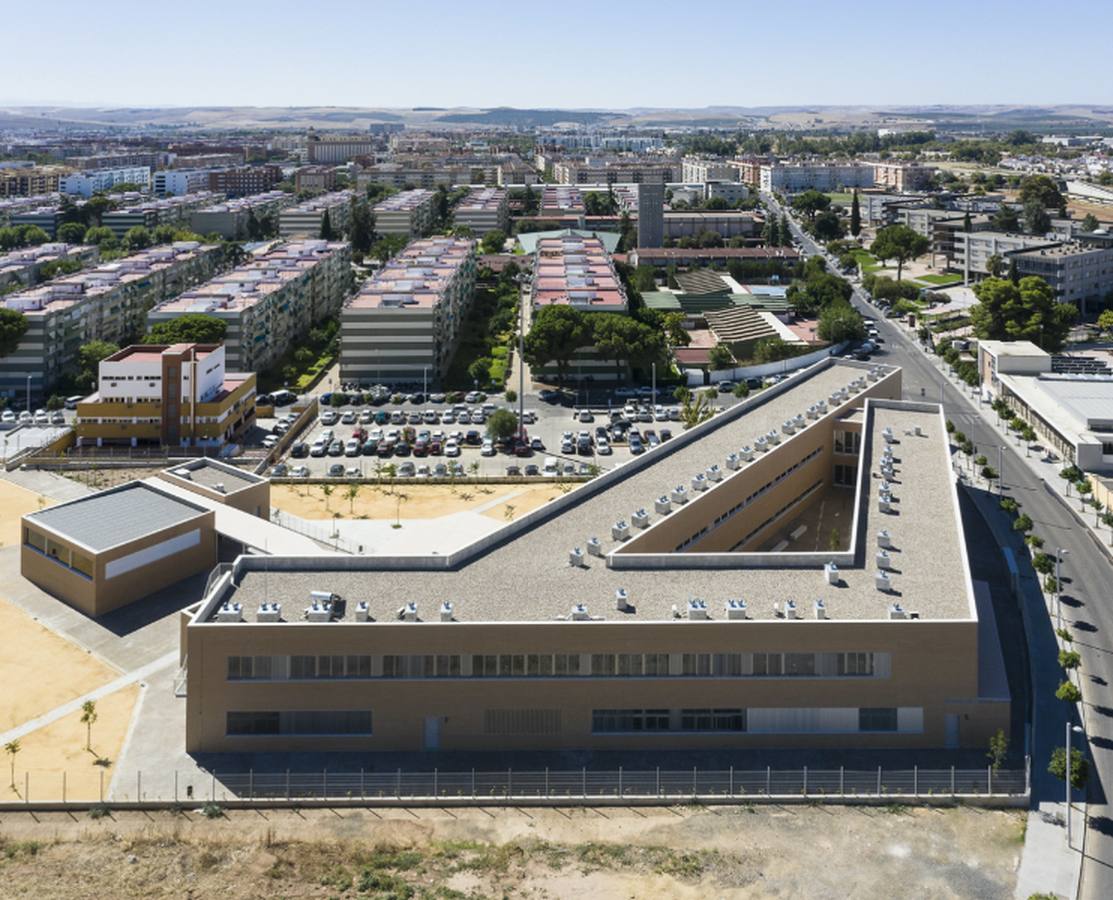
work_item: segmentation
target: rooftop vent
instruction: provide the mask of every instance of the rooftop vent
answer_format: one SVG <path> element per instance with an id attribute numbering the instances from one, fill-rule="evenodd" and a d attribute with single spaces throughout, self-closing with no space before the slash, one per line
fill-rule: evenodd
<path id="1" fill-rule="evenodd" d="M 811 405 L 813 406 L 809 406 L 806 413 L 808 418 L 813 420 L 818 419 L 819 415 L 819 411 L 815 405 Z"/>
<path id="2" fill-rule="evenodd" d="M 576 547 L 569 553 L 569 565 L 573 567 L 582 567 L 584 564 L 584 554 L 582 548 Z"/>
<path id="3" fill-rule="evenodd" d="M 875 367 L 870 369 L 868 373 L 869 380 L 877 382 L 882 376 L 881 370 Z"/>
<path id="4" fill-rule="evenodd" d="M 632 518 L 633 524 L 637 527 L 645 529 L 649 525 L 650 517 L 647 511 L 643 508 L 640 508 L 632 514 Z"/>
<path id="5" fill-rule="evenodd" d="M 882 529 L 877 534 L 877 545 L 882 548 L 891 549 L 892 545 L 891 534 L 887 529 Z"/>
<path id="6" fill-rule="evenodd" d="M 327 622 L 331 621 L 332 615 L 332 607 L 331 602 L 315 600 L 305 610 L 304 617 L 307 621 L 316 623 Z"/>
<path id="7" fill-rule="evenodd" d="M 723 474 L 721 469 L 716 463 L 707 468 L 706 473 L 706 478 L 713 482 L 718 482 L 722 480 Z"/>
<path id="8" fill-rule="evenodd" d="M 693 620 L 706 620 L 708 617 L 708 610 L 706 601 L 698 598 L 692 598 L 688 600 L 687 611 L 688 619 Z"/>
<path id="9" fill-rule="evenodd" d="M 883 496 L 879 496 L 878 501 L 878 511 L 887 513 L 891 511 L 891 505 L 890 498 Z"/>
<path id="10" fill-rule="evenodd" d="M 417 622 L 418 616 L 416 602 L 408 602 L 397 611 L 397 616 L 399 620 L 411 622 Z"/>
<path id="11" fill-rule="evenodd" d="M 589 555 L 600 557 L 602 556 L 602 550 L 601 543 L 598 537 L 593 536 L 588 538 L 587 543 L 587 551 Z"/>
<path id="12" fill-rule="evenodd" d="M 798 414 L 793 417 L 793 421 L 797 429 L 803 429 L 806 425 L 805 416 L 802 414 Z"/>
<path id="13" fill-rule="evenodd" d="M 888 592 L 892 590 L 892 582 L 890 577 L 886 571 L 882 570 L 875 573 L 875 588 L 879 591 L 884 592 Z"/>
<path id="14" fill-rule="evenodd" d="M 216 617 L 216 622 L 238 622 L 242 620 L 242 605 L 237 602 L 226 602 L 219 607 Z"/>
<path id="15" fill-rule="evenodd" d="M 827 610 L 823 599 L 816 599 L 814 605 L 815 618 L 818 620 L 823 620 L 827 619 Z"/>
<path id="16" fill-rule="evenodd" d="M 829 394 L 829 402 L 833 405 L 838 405 L 840 400 L 840 396 L 837 391 Z"/>
<path id="17" fill-rule="evenodd" d="M 612 539 L 618 541 L 624 541 L 630 538 L 630 526 L 623 518 L 614 523 L 612 527 Z"/>
<path id="18" fill-rule="evenodd" d="M 439 611 L 440 622 L 452 622 L 454 619 L 454 604 L 450 601 L 446 600 L 441 603 Z"/>
<path id="19" fill-rule="evenodd" d="M 626 612 L 631 609 L 628 592 L 625 588 L 618 588 L 615 592 L 615 599 L 616 609 L 622 612 Z"/>
<path id="20" fill-rule="evenodd" d="M 820 400 L 815 404 L 817 412 L 821 415 L 826 413 L 828 408 L 827 406 L 827 402 L 823 400 Z"/>
<path id="21" fill-rule="evenodd" d="M 572 606 L 569 617 L 572 621 L 584 621 L 589 620 L 590 617 L 585 604 L 580 603 Z"/>
<path id="22" fill-rule="evenodd" d="M 218 492 L 225 493 L 225 486 L 223 482 L 219 482 L 214 484 L 214 489 Z"/>
<path id="23" fill-rule="evenodd" d="M 838 567 L 835 562 L 831 561 L 824 565 L 824 576 L 827 583 L 831 585 L 837 585 L 840 581 L 840 576 Z"/>
<path id="24" fill-rule="evenodd" d="M 916 436 L 923 436 L 923 431 L 920 425 L 916 425 L 913 429 L 913 434 Z"/>
<path id="25" fill-rule="evenodd" d="M 256 618 L 258 622 L 279 622 L 281 619 L 281 605 L 276 602 L 272 603 L 264 601 L 259 605 Z"/>
<path id="26" fill-rule="evenodd" d="M 727 620 L 745 620 L 747 617 L 747 609 L 745 600 L 740 598 L 731 598 L 726 601 L 725 607 Z"/>
<path id="27" fill-rule="evenodd" d="M 369 604 L 365 601 L 362 600 L 357 602 L 354 612 L 355 621 L 362 622 L 366 622 L 370 621 Z"/>
<path id="28" fill-rule="evenodd" d="M 893 620 L 899 620 L 906 619 L 907 615 L 900 603 L 895 602 L 889 606 L 889 618 Z"/>
<path id="29" fill-rule="evenodd" d="M 895 436 L 893 432 L 891 427 L 887 426 L 882 430 L 882 435 L 887 445 L 895 442 Z"/>
<path id="30" fill-rule="evenodd" d="M 798 613 L 796 604 L 794 600 L 788 600 L 785 605 L 785 618 L 788 619 L 793 620 L 798 618 Z"/>
<path id="31" fill-rule="evenodd" d="M 780 435 L 774 430 L 770 430 L 766 436 L 769 444 L 774 445 L 778 445 L 780 442 Z"/>
<path id="32" fill-rule="evenodd" d="M 879 569 L 886 570 L 892 568 L 892 562 L 889 553 L 884 549 L 879 549 L 875 558 L 876 564 Z"/>
<path id="33" fill-rule="evenodd" d="M 697 491 L 705 491 L 708 486 L 707 479 L 705 475 L 701 473 L 698 473 L 692 477 L 691 482 L 692 488 Z"/>
<path id="34" fill-rule="evenodd" d="M 665 514 L 671 511 L 671 501 L 667 495 L 662 495 L 655 500 L 655 511 L 658 513 Z"/>
<path id="35" fill-rule="evenodd" d="M 783 422 L 781 428 L 782 432 L 787 435 L 790 435 L 794 433 L 796 429 L 796 425 L 792 418 Z"/>
<path id="36" fill-rule="evenodd" d="M 764 436 L 758 436 L 755 440 L 754 447 L 759 452 L 765 452 L 768 447 L 768 439 Z M 748 448 L 743 448 L 744 453 Z M 752 455 L 750 457 L 752 460 Z"/>
<path id="37" fill-rule="evenodd" d="M 755 449 L 749 445 L 744 445 L 740 449 L 738 454 L 742 460 L 748 462 L 753 460 L 755 453 Z M 755 442 L 758 451 L 764 450 L 765 443 L 764 439 L 759 437 Z"/>
<path id="38" fill-rule="evenodd" d="M 682 505 L 687 502 L 687 488 L 682 485 L 677 485 L 672 491 L 670 496 L 672 501 L 680 505 Z"/>
<path id="39" fill-rule="evenodd" d="M 725 460 L 727 468 L 733 470 L 738 470 L 740 467 L 740 459 L 738 454 L 734 453 L 729 453 Z M 752 457 L 752 450 L 751 455 Z"/>

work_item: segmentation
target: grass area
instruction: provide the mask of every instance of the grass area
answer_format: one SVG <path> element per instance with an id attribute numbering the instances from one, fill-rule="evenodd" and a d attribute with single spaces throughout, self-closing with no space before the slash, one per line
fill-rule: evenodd
<path id="1" fill-rule="evenodd" d="M 827 195 L 833 204 L 843 204 L 847 205 L 851 204 L 853 197 L 852 193 L 842 192 L 828 192 Z"/>
<path id="2" fill-rule="evenodd" d="M 864 249 L 850 250 L 850 252 L 857 262 L 863 273 L 873 272 L 879 270 L 883 267 L 879 261 L 870 253 Z"/>
<path id="3" fill-rule="evenodd" d="M 961 282 L 961 276 L 953 274 L 941 274 L 935 275 L 930 274 L 915 277 L 913 280 L 934 285 L 943 285 Z"/>

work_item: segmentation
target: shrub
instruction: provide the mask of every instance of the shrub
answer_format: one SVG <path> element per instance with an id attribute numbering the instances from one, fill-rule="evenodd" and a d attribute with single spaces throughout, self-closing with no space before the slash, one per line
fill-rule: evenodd
<path id="1" fill-rule="evenodd" d="M 1060 650 L 1058 654 L 1058 660 L 1061 667 L 1068 670 L 1080 668 L 1081 658 L 1079 652 L 1072 650 Z"/>
<path id="2" fill-rule="evenodd" d="M 1047 575 L 1044 582 L 1044 590 L 1048 593 L 1058 593 L 1061 587 L 1060 582 L 1052 575 Z"/>
<path id="3" fill-rule="evenodd" d="M 1069 703 L 1078 703 L 1082 697 L 1080 689 L 1074 683 L 1069 680 L 1064 680 L 1057 689 L 1055 696 L 1059 699 Z"/>
<path id="4" fill-rule="evenodd" d="M 1071 786 L 1077 789 L 1083 788 L 1088 780 L 1089 770 L 1088 761 L 1079 749 L 1072 747 L 1071 756 Z M 1058 747 L 1053 751 L 1048 768 L 1048 772 L 1061 780 L 1066 780 L 1066 752 L 1064 747 Z"/>
<path id="5" fill-rule="evenodd" d="M 1057 636 L 1062 640 L 1068 643 L 1073 643 L 1073 636 L 1066 628 L 1058 628 L 1056 631 Z"/>
<path id="6" fill-rule="evenodd" d="M 212 802 L 208 802 L 201 807 L 201 812 L 206 818 L 213 819 L 219 818 L 223 816 L 223 810 L 219 804 Z"/>
<path id="7" fill-rule="evenodd" d="M 1029 533 L 1025 537 L 1025 542 L 1031 547 L 1035 549 L 1041 548 L 1044 544 L 1044 540 L 1037 535 Z"/>
<path id="8" fill-rule="evenodd" d="M 1033 567 L 1039 574 L 1050 575 L 1054 569 L 1055 562 L 1052 556 L 1043 552 L 1037 552 L 1033 558 Z"/>

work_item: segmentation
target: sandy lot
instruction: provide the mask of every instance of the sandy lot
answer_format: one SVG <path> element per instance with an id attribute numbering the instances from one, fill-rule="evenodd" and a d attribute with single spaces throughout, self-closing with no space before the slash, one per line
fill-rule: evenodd
<path id="1" fill-rule="evenodd" d="M 362 485 L 354 499 L 350 499 L 345 492 L 347 485 L 340 483 L 327 499 L 320 485 L 271 485 L 271 505 L 306 519 L 331 519 L 336 512 L 343 518 L 394 519 L 399 512 L 403 519 L 434 518 L 458 512 L 473 510 L 494 503 L 485 513 L 501 520 L 506 518 L 506 505 L 514 506 L 513 515 L 520 515 L 561 494 L 560 487 L 554 484 L 532 485 L 508 484 L 472 484 L 455 486 L 411 484 L 378 485 Z"/>
<path id="2" fill-rule="evenodd" d="M 798 807 L 418 810 L 326 810 L 237 812 L 209 820 L 194 810 L 180 814 L 119 813 L 100 819 L 50 814 L 5 816 L 0 823 L 0 864 L 6 897 L 221 897 L 230 900 L 259 897 L 534 898 L 857 898 L 1011 898 L 1023 839 L 1024 813 L 964 809 L 909 810 L 902 807 Z"/>
<path id="3" fill-rule="evenodd" d="M 24 797 L 25 773 L 29 774 L 29 789 L 32 800 L 62 800 L 62 772 L 66 774 L 66 798 L 70 800 L 99 800 L 100 780 L 102 771 L 106 794 L 112 775 L 112 766 L 118 758 L 124 741 L 139 688 L 133 685 L 97 701 L 96 708 L 97 718 L 91 730 L 91 750 L 86 750 L 86 726 L 80 722 L 81 712 L 77 711 L 20 739 L 20 749 L 15 758 L 15 790 L 11 786 L 11 757 L 5 754 L 1 795 L 6 801 Z"/>
<path id="4" fill-rule="evenodd" d="M 48 498 L 41 498 L 40 495 L 5 480 L 0 480 L 0 545 L 7 546 L 18 545 L 21 539 L 20 522 L 21 517 L 40 508 L 40 498 L 44 507 L 53 504 Z"/>

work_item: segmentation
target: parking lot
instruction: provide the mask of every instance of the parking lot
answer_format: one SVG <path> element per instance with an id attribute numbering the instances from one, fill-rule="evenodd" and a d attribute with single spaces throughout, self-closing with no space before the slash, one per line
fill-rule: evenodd
<path id="1" fill-rule="evenodd" d="M 337 407 L 325 400 L 317 420 L 301 434 L 282 461 L 277 473 L 305 477 L 372 478 L 381 476 L 418 477 L 474 476 L 487 477 L 511 474 L 560 476 L 585 475 L 613 468 L 684 430 L 676 401 L 652 405 L 648 398 L 594 397 L 591 407 L 574 407 L 574 398 L 545 393 L 546 401 L 535 392 L 526 397 L 524 421 L 530 448 L 495 447 L 487 438 L 487 419 L 499 408 L 518 413 L 518 403 L 508 404 L 501 396 L 451 403 L 442 395 L 393 395 L 378 403 L 352 402 Z M 718 395 L 714 405 L 720 408 L 738 401 L 728 394 Z M 261 427 L 270 427 L 271 422 L 260 421 Z"/>

